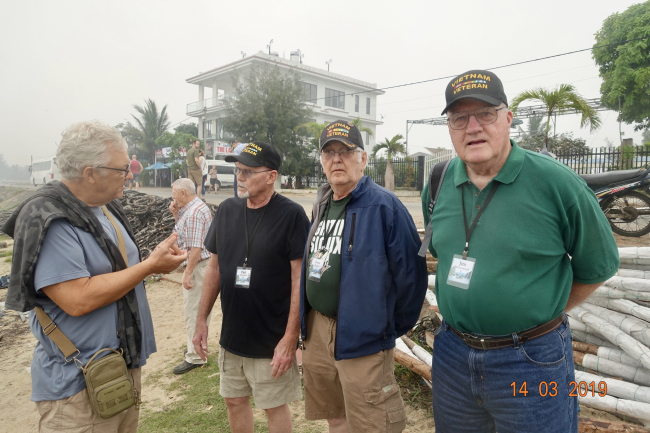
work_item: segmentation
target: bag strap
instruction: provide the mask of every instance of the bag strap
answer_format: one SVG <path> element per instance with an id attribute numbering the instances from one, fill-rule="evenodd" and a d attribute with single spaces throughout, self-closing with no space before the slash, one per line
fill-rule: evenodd
<path id="1" fill-rule="evenodd" d="M 122 256 L 127 267 L 129 266 L 128 257 L 124 238 L 122 232 L 118 226 L 115 220 L 112 215 L 105 206 L 100 206 L 103 212 L 111 224 L 115 229 L 118 241 L 118 248 Z"/>
<path id="2" fill-rule="evenodd" d="M 424 239 L 421 247 L 418 253 L 419 257 L 425 257 L 429 245 L 432 237 L 432 227 L 431 216 L 438 198 L 440 192 L 444 177 L 451 160 L 447 160 L 436 164 L 433 168 L 430 175 L 428 184 L 429 192 L 429 198 L 428 213 L 430 220 L 425 230 Z"/>
<path id="3" fill-rule="evenodd" d="M 75 346 L 45 312 L 42 308 L 36 306 L 34 309 L 36 316 L 44 332 L 55 344 L 63 354 L 66 362 L 72 361 L 72 359 L 68 359 L 75 353 L 80 354 L 79 350 Z"/>

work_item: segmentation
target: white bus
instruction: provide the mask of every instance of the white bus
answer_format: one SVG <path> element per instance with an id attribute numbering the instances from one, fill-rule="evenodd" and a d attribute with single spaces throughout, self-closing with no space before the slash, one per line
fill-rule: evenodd
<path id="1" fill-rule="evenodd" d="M 30 174 L 30 179 L 33 185 L 44 185 L 53 180 L 61 180 L 55 157 L 49 157 L 47 158 L 40 158 L 32 161 L 32 163 L 29 168 Z"/>

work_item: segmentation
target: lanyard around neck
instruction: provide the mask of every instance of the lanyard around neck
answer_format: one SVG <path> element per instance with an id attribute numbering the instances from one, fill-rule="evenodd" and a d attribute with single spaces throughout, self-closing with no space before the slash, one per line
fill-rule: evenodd
<path id="1" fill-rule="evenodd" d="M 323 239 L 322 248 L 326 248 L 327 244 L 329 238 L 333 232 L 339 220 L 345 211 L 348 204 L 345 205 L 330 228 L 331 229 L 327 230 L 327 226 L 329 217 L 329 212 L 332 202 L 333 198 L 332 197 L 328 203 L 325 218 L 325 234 Z"/>
<path id="2" fill-rule="evenodd" d="M 461 186 L 462 207 L 463 211 L 463 218 L 466 236 L 466 242 L 464 250 L 462 255 L 463 259 L 467 259 L 467 255 L 469 246 L 470 237 L 480 217 L 484 211 L 494 195 L 496 191 L 500 185 L 500 183 L 495 181 L 495 184 L 493 188 L 485 202 L 473 221 L 470 228 L 468 225 L 465 208 L 464 199 L 464 186 Z"/>
<path id="3" fill-rule="evenodd" d="M 249 242 L 247 219 L 247 199 L 243 199 L 245 208 L 244 218 L 245 232 L 245 238 L 246 254 L 244 262 L 243 267 L 246 267 L 249 254 L 250 247 L 263 218 L 270 204 L 270 201 L 275 197 L 276 193 L 275 192 L 265 207 L 256 225 Z"/>

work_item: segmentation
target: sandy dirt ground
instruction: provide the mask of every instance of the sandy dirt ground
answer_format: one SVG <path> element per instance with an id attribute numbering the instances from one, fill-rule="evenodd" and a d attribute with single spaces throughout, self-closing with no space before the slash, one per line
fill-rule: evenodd
<path id="1" fill-rule="evenodd" d="M 147 294 L 153 318 L 158 352 L 150 357 L 143 371 L 143 406 L 142 417 L 148 413 L 162 410 L 179 399 L 177 393 L 166 391 L 166 386 L 179 378 L 171 373 L 171 369 L 181 362 L 185 341 L 181 286 L 173 282 L 159 281 L 147 285 Z M 37 432 L 38 414 L 34 404 L 30 400 L 31 389 L 30 366 L 33 350 L 36 342 L 27 325 L 16 312 L 1 310 L 4 315 L 0 317 L 0 371 L 2 378 L 0 397 L 0 430 L 15 433 Z M 409 421 L 406 432 L 430 432 L 435 431 L 432 416 L 424 410 L 408 409 Z M 308 423 L 312 430 L 327 432 L 326 422 L 315 423 L 304 420 L 304 402 L 298 401 L 291 405 L 295 426 L 304 425 Z M 219 335 L 214 331 L 220 329 L 221 319 L 221 309 L 218 300 L 213 314 L 209 344 L 213 351 L 217 348 Z M 619 247 L 636 246 L 650 246 L 650 234 L 640 238 L 628 238 L 615 235 Z M 582 407 L 581 416 L 596 417 L 609 420 L 617 420 L 612 415 Z M 9 274 L 10 264 L 5 262 L 5 258 L 0 258 L 0 276 Z M 182 273 L 172 273 L 167 278 L 180 282 Z M 422 216 L 414 215 L 415 224 L 419 227 L 423 226 Z M 0 248 L 0 253 L 11 250 L 13 242 L 9 239 L 7 248 Z M 261 410 L 255 410 L 255 417 L 264 420 L 265 416 Z M 4 302 L 7 290 L 0 290 L 0 302 Z"/>
<path id="2" fill-rule="evenodd" d="M 158 351 L 150 357 L 143 369 L 143 403 L 141 417 L 145 416 L 149 413 L 163 410 L 179 399 L 178 393 L 166 391 L 166 386 L 179 378 L 172 373 L 172 367 L 182 362 L 185 339 L 181 286 L 167 281 L 159 281 L 147 285 L 147 295 L 152 313 Z M 0 318 L 0 369 L 3 385 L 0 397 L 0 430 L 15 433 L 37 432 L 39 415 L 34 404 L 30 400 L 31 387 L 30 366 L 33 351 L 36 341 L 29 329 L 27 322 L 23 323 L 18 314 L 6 311 L 7 315 Z M 433 432 L 433 419 L 426 411 L 408 408 L 409 425 L 406 432 Z M 294 425 L 298 426 L 308 424 L 313 431 L 327 432 L 327 426 L 325 422 L 306 421 L 304 417 L 304 402 L 298 401 L 291 404 L 291 410 L 294 415 Z M 211 330 L 208 345 L 214 351 L 218 346 L 219 333 L 214 330 L 220 330 L 221 318 L 221 310 L 219 299 L 215 305 L 211 326 Z M 2 261 L 0 265 L 0 275 L 8 274 L 10 265 Z M 165 277 L 180 282 L 182 278 L 182 273 L 173 273 Z M 265 420 L 265 415 L 262 410 L 254 409 L 255 418 Z M 7 290 L 1 290 L 0 295 L 0 302 L 4 302 Z M 8 241 L 11 249 L 12 242 Z"/>

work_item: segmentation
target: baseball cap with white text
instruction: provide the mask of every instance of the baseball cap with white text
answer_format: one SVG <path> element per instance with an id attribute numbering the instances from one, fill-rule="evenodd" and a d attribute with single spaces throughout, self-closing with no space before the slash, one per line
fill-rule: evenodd
<path id="1" fill-rule="evenodd" d="M 459 75 L 450 81 L 445 91 L 446 101 L 446 106 L 441 114 L 444 115 L 451 106 L 456 102 L 462 99 L 476 99 L 497 106 L 504 104 L 508 106 L 507 98 L 505 94 L 501 80 L 492 72 L 484 70 L 472 70 Z"/>

